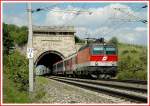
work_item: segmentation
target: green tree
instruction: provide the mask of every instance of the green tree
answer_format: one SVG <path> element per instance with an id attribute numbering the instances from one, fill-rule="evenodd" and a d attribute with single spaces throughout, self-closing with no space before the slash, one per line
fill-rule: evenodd
<path id="1" fill-rule="evenodd" d="M 84 41 L 77 36 L 75 36 L 75 43 L 83 43 Z"/>
<path id="2" fill-rule="evenodd" d="M 7 24 L 3 23 L 3 53 L 7 55 L 9 54 L 11 47 L 15 46 L 14 45 L 13 39 L 11 35 L 10 37 L 10 32 Z"/>
<path id="3" fill-rule="evenodd" d="M 109 41 L 109 43 L 113 44 L 117 46 L 118 44 L 119 43 L 117 38 L 116 37 L 112 37 Z"/>
<path id="4" fill-rule="evenodd" d="M 27 43 L 28 37 L 28 30 L 26 26 L 19 27 L 15 25 L 11 24 L 7 25 L 9 24 L 4 24 L 5 27 L 2 29 L 5 31 L 5 35 L 9 35 L 9 38 L 14 41 L 14 43 L 18 45 L 19 46 L 21 46 Z M 8 33 L 10 34 L 7 34 Z"/>
<path id="5" fill-rule="evenodd" d="M 27 30 L 25 29 L 20 29 L 19 33 L 17 33 L 16 38 L 16 43 L 21 46 L 27 43 L 27 38 L 28 40 L 27 35 Z"/>

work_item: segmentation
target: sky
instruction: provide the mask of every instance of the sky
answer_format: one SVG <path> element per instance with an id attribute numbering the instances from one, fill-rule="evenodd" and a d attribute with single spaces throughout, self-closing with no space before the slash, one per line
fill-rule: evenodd
<path id="1" fill-rule="evenodd" d="M 111 39 L 113 37 L 117 37 L 119 41 L 125 43 L 143 45 L 147 45 L 147 37 L 148 39 L 147 30 L 147 24 L 144 23 L 139 20 L 147 20 L 148 18 L 148 8 L 141 8 L 146 5 L 148 4 L 144 3 L 124 3 L 114 2 L 108 3 L 96 2 L 86 3 L 88 2 L 80 3 L 70 3 L 72 2 L 66 3 L 49 3 L 44 3 L 40 2 L 42 3 L 32 3 L 32 10 L 35 10 L 39 8 L 45 9 L 42 11 L 32 13 L 32 17 L 33 25 L 44 26 L 74 26 L 76 31 L 75 35 L 76 35 L 83 39 L 88 37 L 93 38 L 98 38 L 103 37 L 107 40 Z M 3 22 L 7 23 L 8 24 L 14 24 L 20 26 L 27 26 L 28 21 L 27 10 L 27 3 L 3 3 Z"/>

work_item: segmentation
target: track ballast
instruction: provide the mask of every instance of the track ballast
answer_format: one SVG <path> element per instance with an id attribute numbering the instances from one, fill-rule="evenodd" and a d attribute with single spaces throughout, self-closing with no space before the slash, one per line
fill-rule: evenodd
<path id="1" fill-rule="evenodd" d="M 64 77 L 50 76 L 52 77 L 48 77 L 51 79 L 62 82 L 74 85 L 88 89 L 98 92 L 106 93 L 107 94 L 116 96 L 127 99 L 127 100 L 136 102 L 141 103 L 146 103 L 147 101 L 147 85 L 140 84 L 134 83 L 136 84 L 132 83 L 127 83 L 127 80 L 126 82 L 110 81 L 111 80 L 107 81 L 93 80 L 84 79 L 70 78 Z"/>

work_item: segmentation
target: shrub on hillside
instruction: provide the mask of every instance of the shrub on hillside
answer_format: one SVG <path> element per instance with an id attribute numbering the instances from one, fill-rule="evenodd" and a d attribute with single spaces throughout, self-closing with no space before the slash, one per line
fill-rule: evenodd
<path id="1" fill-rule="evenodd" d="M 4 44 L 4 50 L 8 48 L 5 47 L 6 44 L 6 46 L 10 46 L 11 47 L 15 45 L 13 44 L 16 44 L 20 46 L 21 46 L 27 43 L 28 37 L 28 28 L 25 26 L 19 27 L 15 25 L 11 24 L 7 24 L 3 23 L 3 27 L 4 25 L 3 30 L 3 40 L 6 41 L 2 43 L 4 43 L 3 46 Z"/>
<path id="2" fill-rule="evenodd" d="M 117 78 L 121 80 L 125 80 L 134 78 L 134 74 L 130 71 L 120 71 L 117 76 Z"/>
<path id="3" fill-rule="evenodd" d="M 136 80 L 134 79 L 141 80 L 147 80 L 147 75 L 146 71 L 138 71 L 134 72 L 130 71 L 120 71 L 117 76 L 117 79 L 124 80 L 128 80 L 133 79 Z"/>
<path id="4" fill-rule="evenodd" d="M 120 52 L 118 66 L 118 73 L 117 78 L 120 79 L 133 79 L 146 80 L 147 78 L 147 55 L 145 51 L 146 51 L 146 48 L 135 48 L 137 47 L 132 45 L 131 49 L 130 47 L 122 48 L 126 45 L 122 46 L 121 47 L 122 51 Z"/>
<path id="5" fill-rule="evenodd" d="M 122 55 L 124 55 L 130 52 L 128 50 L 124 50 L 122 53 Z"/>
<path id="6" fill-rule="evenodd" d="M 147 80 L 147 72 L 145 71 L 136 71 L 135 74 L 135 79 L 143 80 Z"/>
<path id="7" fill-rule="evenodd" d="M 117 46 L 119 42 L 118 41 L 117 37 L 112 37 L 109 41 L 109 43 L 113 44 Z"/>
<path id="8" fill-rule="evenodd" d="M 133 49 L 132 51 L 131 49 L 131 53 L 137 53 L 137 50 Z"/>
<path id="9" fill-rule="evenodd" d="M 16 86 L 19 86 L 17 87 L 21 90 L 27 90 L 28 86 L 28 64 L 27 60 L 24 56 L 20 55 L 20 53 L 16 51 L 7 57 L 9 58 L 7 59 L 8 63 L 4 65 L 4 73 L 7 73 L 8 77 L 15 82 Z"/>

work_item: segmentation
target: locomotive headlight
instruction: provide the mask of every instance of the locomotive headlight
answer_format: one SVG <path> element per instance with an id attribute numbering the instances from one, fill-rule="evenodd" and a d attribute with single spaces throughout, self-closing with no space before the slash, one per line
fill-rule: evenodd
<path id="1" fill-rule="evenodd" d="M 116 64 L 113 62 L 111 62 L 112 66 L 114 66 Z"/>
<path id="2" fill-rule="evenodd" d="M 98 66 L 98 62 L 95 62 L 95 66 Z"/>
<path id="3" fill-rule="evenodd" d="M 112 61 L 110 61 L 110 65 L 113 66 L 114 65 Z"/>

